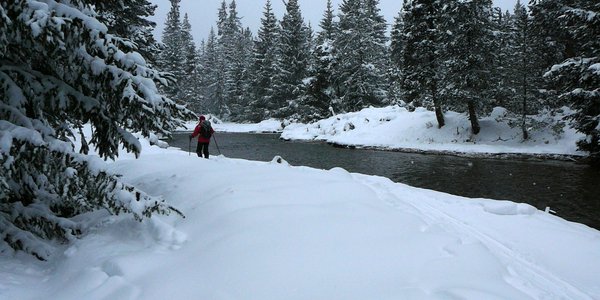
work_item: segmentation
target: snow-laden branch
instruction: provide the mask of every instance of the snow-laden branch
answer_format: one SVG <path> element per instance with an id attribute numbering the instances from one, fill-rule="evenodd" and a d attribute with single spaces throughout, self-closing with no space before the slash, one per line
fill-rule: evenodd
<path id="1" fill-rule="evenodd" d="M 50 255 L 53 242 L 42 241 L 49 238 L 56 242 L 67 241 L 81 232 L 81 226 L 72 217 L 95 210 L 105 210 L 112 214 L 129 213 L 138 221 L 155 213 L 178 212 L 159 198 L 150 196 L 124 183 L 96 163 L 96 159 L 75 152 L 72 131 L 89 122 L 93 134 L 84 137 L 97 151 L 102 158 L 113 158 L 118 155 L 121 146 L 137 155 L 141 152 L 141 144 L 131 132 L 140 132 L 145 137 L 155 133 L 166 134 L 181 123 L 181 119 L 192 113 L 159 93 L 156 84 L 167 80 L 162 73 L 148 66 L 143 56 L 137 53 L 133 42 L 108 32 L 107 27 L 96 19 L 97 15 L 87 1 L 51 1 L 17 0 L 0 3 L 0 156 L 0 248 L 23 250 L 45 260 Z"/>

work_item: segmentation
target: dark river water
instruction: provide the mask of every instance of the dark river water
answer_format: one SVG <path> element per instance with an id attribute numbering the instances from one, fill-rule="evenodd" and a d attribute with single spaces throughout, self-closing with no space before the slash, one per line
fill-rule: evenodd
<path id="1" fill-rule="evenodd" d="M 352 172 L 384 176 L 396 181 L 423 188 L 474 198 L 487 198 L 528 203 L 542 210 L 549 207 L 563 218 L 600 229 L 600 169 L 572 162 L 517 159 L 500 159 L 468 158 L 435 154 L 419 154 L 371 150 L 336 148 L 322 142 L 288 142 L 280 140 L 278 134 L 216 133 L 217 143 L 222 154 L 227 157 L 264 161 L 270 161 L 278 154 L 292 165 L 301 165 L 324 169 L 340 167 Z M 188 151 L 188 133 L 174 135 L 169 145 Z M 213 139 L 210 145 L 211 155 L 219 154 Z M 192 142 L 192 153 L 194 156 L 195 146 Z"/>

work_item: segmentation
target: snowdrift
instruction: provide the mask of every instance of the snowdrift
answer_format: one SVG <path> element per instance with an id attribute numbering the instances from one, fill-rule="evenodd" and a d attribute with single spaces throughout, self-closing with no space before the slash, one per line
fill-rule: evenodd
<path id="1" fill-rule="evenodd" d="M 434 112 L 419 107 L 415 112 L 409 112 L 405 107 L 391 106 L 382 108 L 369 108 L 356 112 L 337 115 L 311 124 L 291 124 L 283 130 L 281 137 L 287 140 L 320 140 L 339 145 L 355 147 L 371 147 L 390 150 L 424 151 L 447 152 L 469 154 L 483 153 L 494 154 L 506 153 L 515 154 L 527 154 L 548 156 L 555 155 L 566 155 L 581 156 L 586 154 L 577 150 L 576 141 L 585 137 L 567 125 L 561 131 L 557 122 L 565 115 L 571 113 L 567 108 L 563 108 L 562 113 L 553 115 L 549 112 L 530 117 L 537 126 L 530 128 L 530 139 L 523 141 L 520 127 L 511 127 L 505 109 L 498 107 L 488 116 L 480 119 L 481 131 L 478 135 L 472 135 L 467 115 L 454 112 L 445 112 L 446 125 L 438 130 Z"/>

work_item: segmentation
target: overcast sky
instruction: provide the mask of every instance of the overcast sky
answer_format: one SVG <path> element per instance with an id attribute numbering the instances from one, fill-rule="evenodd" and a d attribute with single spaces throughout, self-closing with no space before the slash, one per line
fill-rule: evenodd
<path id="1" fill-rule="evenodd" d="M 207 37 L 211 27 L 216 24 L 217 13 L 222 0 L 181 0 L 181 15 L 187 13 L 190 19 L 194 41 L 198 44 Z M 236 0 L 239 16 L 242 17 L 242 23 L 244 27 L 249 27 L 255 35 L 260 25 L 260 21 L 266 0 Z M 299 2 L 304 20 L 312 25 L 313 29 L 318 30 L 318 26 L 326 7 L 326 0 L 299 0 Z M 151 2 L 158 5 L 155 16 L 151 19 L 157 23 L 155 34 L 159 40 L 163 30 L 167 14 L 170 9 L 170 0 L 151 0 Z M 383 14 L 389 24 L 392 24 L 395 17 L 401 9 L 402 4 L 402 0 L 380 0 L 380 7 Z M 282 18 L 285 8 L 282 0 L 271 0 L 274 12 L 279 21 Z M 494 0 L 494 5 L 500 7 L 504 10 L 512 10 L 517 0 Z M 335 12 L 342 0 L 332 0 Z M 232 0 L 226 0 L 228 4 Z"/>

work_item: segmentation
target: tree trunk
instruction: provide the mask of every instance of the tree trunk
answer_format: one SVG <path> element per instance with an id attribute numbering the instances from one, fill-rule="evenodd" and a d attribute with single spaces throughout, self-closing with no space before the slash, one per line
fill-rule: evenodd
<path id="1" fill-rule="evenodd" d="M 438 128 L 442 128 L 445 124 L 444 116 L 442 110 L 440 102 L 439 104 L 439 99 L 436 98 L 434 101 L 435 111 L 436 117 L 438 124 Z"/>
<path id="2" fill-rule="evenodd" d="M 445 122 L 440 100 L 438 97 L 437 92 L 437 85 L 434 81 L 431 86 L 431 94 L 432 96 L 435 109 L 435 113 L 438 124 L 438 128 L 442 128 L 445 124 Z"/>
<path id="3" fill-rule="evenodd" d="M 476 135 L 480 132 L 480 126 L 477 117 L 475 107 L 473 100 L 469 100 L 468 103 L 469 119 L 471 123 L 472 129 L 472 133 Z"/>

